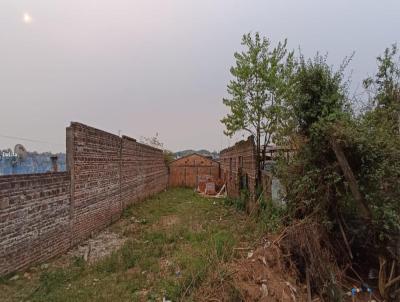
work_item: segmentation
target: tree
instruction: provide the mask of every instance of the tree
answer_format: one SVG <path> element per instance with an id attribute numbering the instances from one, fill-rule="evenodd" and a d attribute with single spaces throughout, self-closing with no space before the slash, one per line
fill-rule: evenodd
<path id="1" fill-rule="evenodd" d="M 293 66 L 293 52 L 288 52 L 286 48 L 288 41 L 279 42 L 277 46 L 272 49 L 270 41 L 266 37 L 261 38 L 258 32 L 253 37 L 250 33 L 243 36 L 241 44 L 245 47 L 245 51 L 235 53 L 236 65 L 229 70 L 234 78 L 227 86 L 227 90 L 230 97 L 223 99 L 223 103 L 228 107 L 230 111 L 221 121 L 227 129 L 223 132 L 229 136 L 242 131 L 248 132 L 254 137 L 256 146 L 257 158 L 257 165 L 260 179 L 261 167 L 261 153 L 265 154 L 265 148 L 272 141 L 274 133 L 279 123 L 279 111 L 282 99 L 285 94 L 287 82 L 290 77 Z"/>
<path id="2" fill-rule="evenodd" d="M 280 159 L 276 169 L 287 190 L 285 219 L 303 220 L 305 224 L 313 220 L 313 227 L 319 224 L 326 235 L 322 245 L 329 248 L 321 254 L 319 248 L 311 245 L 314 241 L 304 238 L 293 227 L 293 232 L 308 249 L 296 255 L 296 259 L 302 258 L 311 270 L 312 281 L 317 288 L 321 288 L 320 293 L 335 301 L 334 291 L 322 289 L 335 287 L 340 276 L 327 265 L 337 259 L 337 265 L 342 267 L 350 263 L 355 267 L 376 262 L 375 268 L 380 270 L 379 277 L 381 294 L 388 299 L 390 293 L 395 293 L 396 289 L 388 274 L 395 276 L 400 270 L 397 264 L 400 253 L 400 205 L 398 201 L 400 196 L 399 178 L 400 172 L 400 147 L 395 116 L 391 113 L 396 112 L 398 84 L 396 66 L 393 62 L 393 51 L 387 51 L 379 60 L 378 75 L 365 81 L 366 87 L 374 88 L 374 106 L 359 116 L 353 114 L 348 96 L 347 85 L 344 79 L 344 69 L 349 62 L 348 58 L 336 72 L 326 61 L 326 57 L 318 55 L 310 61 L 300 57 L 294 73 L 290 96 L 285 99 L 284 106 L 293 122 L 286 132 L 297 138 L 301 142 L 289 161 L 285 158 Z M 293 252 L 297 253 L 296 239 L 292 241 Z M 361 250 L 365 251 L 361 255 L 352 253 Z M 324 255 L 330 255 L 327 259 Z"/>
<path id="3" fill-rule="evenodd" d="M 174 153 L 171 151 L 164 148 L 164 144 L 159 140 L 159 135 L 157 132 L 156 135 L 152 137 L 141 137 L 140 142 L 151 146 L 159 149 L 163 150 L 164 160 L 167 165 L 175 159 Z"/>
<path id="4" fill-rule="evenodd" d="M 164 149 L 164 145 L 159 139 L 159 134 L 157 133 L 156 132 L 155 136 L 151 137 L 146 137 L 142 136 L 140 140 L 140 142 L 151 146 L 160 149 Z"/>
<path id="5" fill-rule="evenodd" d="M 373 106 L 376 107 L 377 111 L 381 113 L 383 119 L 389 119 L 393 124 L 393 129 L 400 134 L 400 57 L 398 48 L 396 44 L 392 44 L 391 48 L 386 48 L 383 55 L 377 57 L 378 66 L 378 70 L 375 76 L 367 78 L 363 83 L 365 87 L 372 96 Z"/>

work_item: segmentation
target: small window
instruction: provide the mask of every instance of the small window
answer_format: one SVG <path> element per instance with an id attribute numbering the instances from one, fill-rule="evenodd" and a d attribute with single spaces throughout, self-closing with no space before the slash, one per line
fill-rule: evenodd
<path id="1" fill-rule="evenodd" d="M 240 176 L 239 188 L 240 190 L 247 189 L 248 189 L 248 174 L 245 174 Z"/>

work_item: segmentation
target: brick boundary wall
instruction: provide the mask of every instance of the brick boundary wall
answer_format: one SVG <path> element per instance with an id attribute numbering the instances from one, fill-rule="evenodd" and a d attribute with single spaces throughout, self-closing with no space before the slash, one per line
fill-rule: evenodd
<path id="1" fill-rule="evenodd" d="M 198 178 L 204 176 L 211 176 L 216 180 L 220 178 L 220 167 L 219 162 L 216 161 L 195 153 L 177 159 L 170 163 L 169 168 L 169 187 L 184 187 L 197 188 L 198 184 Z"/>
<path id="2" fill-rule="evenodd" d="M 121 138 L 116 135 L 81 124 L 73 122 L 67 130 L 67 168 L 71 173 L 71 200 L 73 208 L 72 223 L 72 246 L 88 237 L 93 233 L 104 228 L 117 219 L 122 210 L 120 192 Z"/>
<path id="3" fill-rule="evenodd" d="M 257 175 L 256 162 L 256 150 L 253 137 L 249 136 L 247 140 L 243 140 L 238 142 L 233 146 L 225 149 L 220 152 L 220 156 L 221 178 L 226 182 L 227 193 L 228 197 L 235 198 L 240 197 L 240 177 L 247 176 L 248 188 L 250 195 L 250 202 L 247 206 L 247 210 L 251 211 L 252 206 L 255 201 L 256 179 Z"/>
<path id="4" fill-rule="evenodd" d="M 168 169 L 164 160 L 163 152 L 159 149 L 143 144 L 137 142 L 133 139 L 126 136 L 122 136 L 121 161 L 121 193 L 122 207 L 125 207 L 132 203 L 140 201 L 154 194 L 166 189 L 168 182 Z"/>
<path id="5" fill-rule="evenodd" d="M 60 254 L 104 228 L 119 218 L 124 208 L 147 197 L 166 189 L 168 182 L 168 170 L 163 158 L 162 150 L 138 143 L 133 139 L 125 136 L 121 137 L 73 121 L 66 131 L 67 152 L 67 172 L 54 172 L 39 174 L 15 175 L 0 176 L 0 276 L 29 267 L 31 265 L 45 261 Z"/>
<path id="6" fill-rule="evenodd" d="M 70 246 L 70 178 L 67 172 L 54 173 L 15 175 L 0 176 L 0 276 L 27 267 L 32 263 L 42 262 L 67 250 Z"/>

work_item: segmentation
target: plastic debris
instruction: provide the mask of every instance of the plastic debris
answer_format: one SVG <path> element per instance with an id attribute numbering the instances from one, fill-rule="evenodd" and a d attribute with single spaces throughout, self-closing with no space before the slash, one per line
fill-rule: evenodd
<path id="1" fill-rule="evenodd" d="M 268 290 L 267 285 L 263 283 L 261 286 L 261 290 L 262 294 L 263 297 L 267 297 L 269 293 Z"/>

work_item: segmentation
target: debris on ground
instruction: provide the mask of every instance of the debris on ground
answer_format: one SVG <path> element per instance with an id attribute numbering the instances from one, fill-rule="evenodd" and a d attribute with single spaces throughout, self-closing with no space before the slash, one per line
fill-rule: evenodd
<path id="1" fill-rule="evenodd" d="M 298 280 L 296 272 L 288 270 L 283 264 L 282 260 L 284 256 L 279 248 L 275 245 L 271 245 L 266 238 L 258 247 L 253 249 L 245 248 L 235 248 L 234 250 L 238 252 L 237 258 L 233 261 L 227 264 L 225 268 L 224 278 L 220 277 L 221 273 L 216 273 L 213 279 L 208 280 L 200 290 L 196 298 L 200 301 L 222 301 L 226 302 L 235 301 L 286 302 L 294 302 L 307 301 L 307 291 L 305 286 Z"/>
<path id="2" fill-rule="evenodd" d="M 145 224 L 147 223 L 147 220 L 142 218 L 143 219 L 139 219 L 133 216 L 130 218 L 130 220 L 132 223 Z"/>
<path id="3" fill-rule="evenodd" d="M 90 264 L 92 264 L 105 257 L 109 255 L 114 251 L 119 249 L 123 245 L 127 239 L 123 238 L 119 235 L 115 233 L 108 230 L 104 230 L 106 231 L 101 232 L 92 238 L 89 239 L 80 245 L 68 252 L 68 256 L 73 257 L 82 258 Z"/>
<path id="4" fill-rule="evenodd" d="M 213 197 L 220 198 L 225 197 L 225 187 L 226 187 L 222 179 L 213 177 L 214 176 L 207 175 L 203 175 L 205 176 L 199 176 L 198 179 L 198 185 L 196 189 L 196 190 L 200 195 L 208 197 Z"/>
<path id="5" fill-rule="evenodd" d="M 232 276 L 234 286 L 243 301 L 261 301 L 270 302 L 274 301 L 285 302 L 306 301 L 307 294 L 305 288 L 297 279 L 295 272 L 287 270 L 283 267 L 280 260 L 283 256 L 280 251 L 276 246 L 271 247 L 263 246 L 256 249 L 254 252 L 248 253 L 247 258 L 240 259 L 232 265 L 231 269 L 237 273 Z"/>
<path id="6" fill-rule="evenodd" d="M 19 279 L 19 275 L 15 274 L 17 275 L 15 275 L 8 280 L 12 281 L 15 281 Z"/>

